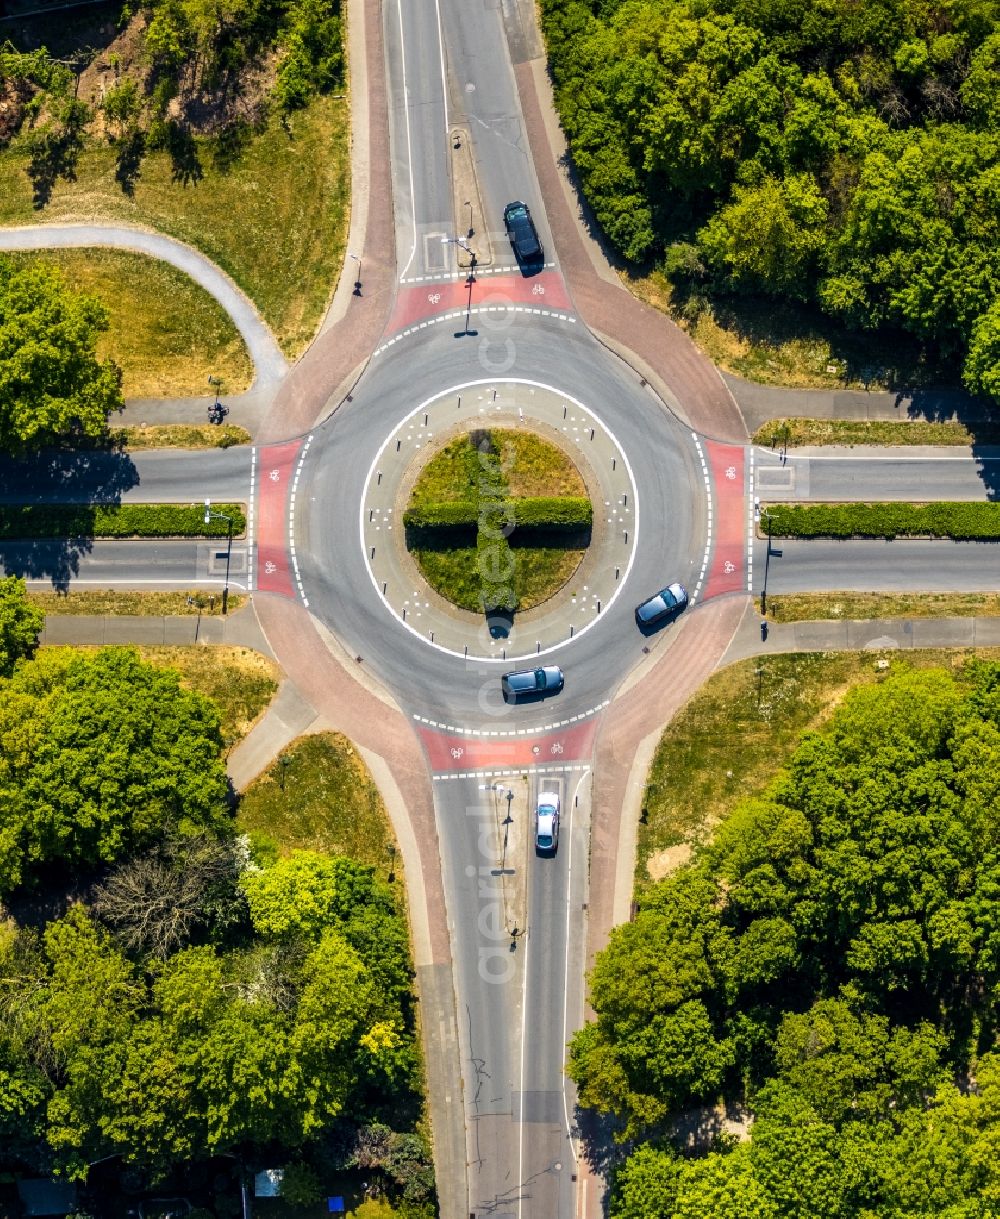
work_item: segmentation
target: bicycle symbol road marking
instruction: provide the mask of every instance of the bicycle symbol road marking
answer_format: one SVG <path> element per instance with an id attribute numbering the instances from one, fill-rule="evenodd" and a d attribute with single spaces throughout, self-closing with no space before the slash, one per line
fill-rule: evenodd
<path id="1" fill-rule="evenodd" d="M 273 561 L 267 560 L 264 565 L 266 574 L 271 575 L 277 571 L 277 565 Z"/>
<path id="2" fill-rule="evenodd" d="M 724 563 L 724 572 L 727 574 L 732 574 L 735 570 L 735 564 L 727 559 Z"/>
<path id="3" fill-rule="evenodd" d="M 272 482 L 277 482 L 280 478 L 280 470 L 276 468 L 270 471 L 269 476 Z"/>
<path id="4" fill-rule="evenodd" d="M 430 303 L 435 304 L 439 303 L 441 297 L 441 293 L 430 293 L 427 298 Z"/>
<path id="5" fill-rule="evenodd" d="M 550 751 L 553 755 L 561 755 L 564 751 L 564 746 L 558 741 L 552 744 Z"/>
<path id="6" fill-rule="evenodd" d="M 736 470 L 735 466 L 729 466 L 725 472 L 725 477 L 729 480 L 734 480 L 736 477 Z"/>
<path id="7" fill-rule="evenodd" d="M 535 284 L 532 289 L 533 295 L 537 296 L 541 296 L 545 294 L 545 290 L 544 286 L 539 284 Z"/>
<path id="8" fill-rule="evenodd" d="M 452 747 L 450 751 L 452 757 L 456 760 L 460 759 L 464 754 L 464 749 L 460 747 Z"/>

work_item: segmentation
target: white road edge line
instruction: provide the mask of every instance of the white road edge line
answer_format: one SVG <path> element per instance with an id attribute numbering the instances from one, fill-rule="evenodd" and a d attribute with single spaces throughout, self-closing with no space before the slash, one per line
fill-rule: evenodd
<path id="1" fill-rule="evenodd" d="M 409 187 L 411 211 L 412 246 L 407 262 L 400 273 L 404 276 L 415 258 L 417 246 L 415 191 L 412 164 L 412 144 L 410 123 L 408 89 L 406 81 L 405 53 L 405 40 L 403 28 L 402 0 L 397 0 L 399 20 L 401 76 L 407 145 L 407 171 L 409 179 Z"/>
<path id="2" fill-rule="evenodd" d="M 445 59 L 443 45 L 443 39 L 439 0 L 435 0 L 435 6 L 439 48 L 439 55 L 442 89 L 442 97 L 444 108 L 444 127 L 446 138 L 450 132 L 450 126 L 448 110 L 446 74 L 445 69 Z"/>
<path id="3" fill-rule="evenodd" d="M 248 591 L 252 591 L 253 587 L 254 567 L 254 540 L 255 518 L 255 487 L 257 460 L 257 446 L 251 447 L 250 492 L 248 506 L 247 549 L 247 585 Z"/>
<path id="4" fill-rule="evenodd" d="M 589 769 L 578 780 L 570 809 L 570 848 L 567 875 L 566 902 L 565 949 L 563 1028 L 563 1046 L 568 1045 L 568 988 L 572 899 L 572 875 L 573 845 L 572 832 L 573 814 L 580 788 L 587 776 Z M 567 1101 L 566 1085 L 564 1081 L 562 1089 L 564 1116 L 567 1134 L 572 1152 L 578 1166 L 580 1158 L 572 1134 Z"/>

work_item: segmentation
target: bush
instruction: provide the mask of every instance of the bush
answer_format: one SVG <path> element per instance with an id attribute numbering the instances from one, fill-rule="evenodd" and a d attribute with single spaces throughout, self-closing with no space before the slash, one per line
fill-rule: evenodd
<path id="1" fill-rule="evenodd" d="M 770 518 L 772 536 L 813 538 L 818 537 L 846 538 L 857 537 L 893 539 L 900 536 L 950 538 L 960 540 L 983 540 L 1000 538 L 1000 503 L 936 503 L 921 505 L 901 503 L 854 504 L 786 504 L 769 506 L 765 512 Z"/>
<path id="2" fill-rule="evenodd" d="M 115 538 L 142 537 L 227 537 L 229 523 L 214 516 L 206 525 L 203 505 L 157 504 L 76 505 L 68 504 L 43 504 L 39 505 L 6 505 L 0 508 L 0 540 L 76 536 Z M 245 513 L 241 504 L 220 504 L 213 511 L 231 517 L 234 536 L 243 533 L 246 527 Z"/>

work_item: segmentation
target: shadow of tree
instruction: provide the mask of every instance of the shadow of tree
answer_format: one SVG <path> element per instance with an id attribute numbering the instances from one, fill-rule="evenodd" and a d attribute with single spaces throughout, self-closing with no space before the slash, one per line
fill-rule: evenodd
<path id="1" fill-rule="evenodd" d="M 72 534 L 63 537 L 35 539 L 0 539 L 0 569 L 4 574 L 21 576 L 32 580 L 49 579 L 56 590 L 65 591 L 79 571 L 80 558 L 92 550 L 92 532 L 86 528 L 88 514 L 92 516 L 92 505 L 99 503 L 119 503 L 123 492 L 137 485 L 140 478 L 129 454 L 112 449 L 91 450 L 50 450 L 18 460 L 7 459 L 0 462 L 0 503 L 7 505 L 28 505 L 50 503 L 82 505 Z"/>
<path id="2" fill-rule="evenodd" d="M 115 178 L 125 195 L 130 198 L 134 195 L 136 183 L 140 175 L 142 160 L 146 150 L 146 135 L 141 130 L 135 129 L 126 134 L 118 146 L 115 170 Z"/>
<path id="3" fill-rule="evenodd" d="M 76 177 L 76 167 L 82 144 L 81 132 L 74 126 L 68 126 L 57 130 L 51 129 L 35 132 L 29 143 L 29 159 L 26 172 L 32 184 L 33 206 L 38 211 L 49 203 L 56 182 L 61 178 L 73 182 Z"/>
<path id="4" fill-rule="evenodd" d="M 166 147 L 171 160 L 171 175 L 174 182 L 186 185 L 200 181 L 203 177 L 203 169 L 198 154 L 197 143 L 189 130 L 174 120 L 167 124 Z"/>

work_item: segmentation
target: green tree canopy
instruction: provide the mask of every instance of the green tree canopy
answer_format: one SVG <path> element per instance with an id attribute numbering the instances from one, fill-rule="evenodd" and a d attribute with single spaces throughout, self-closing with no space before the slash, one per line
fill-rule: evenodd
<path id="1" fill-rule="evenodd" d="M 31 879 L 42 864 L 82 865 L 108 862 L 173 832 L 184 836 L 229 825 L 218 713 L 204 697 L 181 688 L 177 674 L 142 663 L 133 650 L 107 649 L 92 655 L 63 650 L 44 652 L 0 684 L 0 893 Z"/>
<path id="2" fill-rule="evenodd" d="M 0 452 L 19 454 L 78 437 L 99 437 L 105 434 L 111 413 L 123 408 L 120 370 L 110 361 L 97 360 L 96 336 L 108 326 L 106 312 L 97 299 L 68 290 L 58 270 L 42 264 L 18 270 L 8 261 L 0 258 Z"/>
<path id="3" fill-rule="evenodd" d="M 10 677 L 17 661 L 32 655 L 45 622 L 44 613 L 28 603 L 25 580 L 11 576 L 0 580 L 0 677 Z"/>

